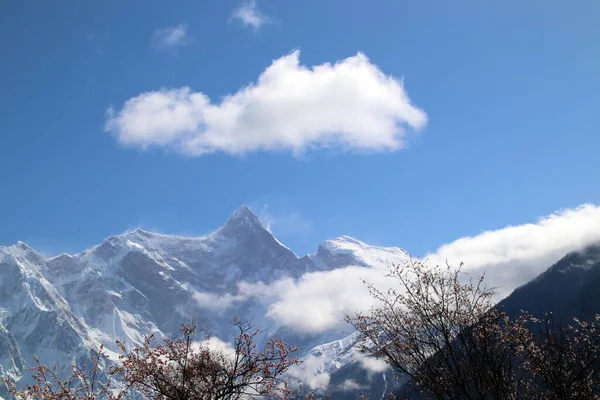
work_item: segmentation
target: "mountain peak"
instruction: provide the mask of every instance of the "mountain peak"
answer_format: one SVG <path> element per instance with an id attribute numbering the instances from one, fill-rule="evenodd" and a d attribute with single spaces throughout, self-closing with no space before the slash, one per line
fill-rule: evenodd
<path id="1" fill-rule="evenodd" d="M 149 238 L 156 235 L 154 233 L 144 230 L 138 227 L 139 228 L 134 229 L 133 231 L 129 232 L 129 236 L 139 238 Z"/>
<path id="2" fill-rule="evenodd" d="M 258 217 L 247 205 L 242 205 L 234 211 L 226 222 L 226 226 L 232 226 L 247 225 L 253 227 L 265 228 Z"/>
<path id="3" fill-rule="evenodd" d="M 244 204 L 243 204 L 237 208 L 232 214 L 230 218 L 241 217 L 248 216 L 252 216 L 257 218 L 256 216 L 248 206 Z"/>

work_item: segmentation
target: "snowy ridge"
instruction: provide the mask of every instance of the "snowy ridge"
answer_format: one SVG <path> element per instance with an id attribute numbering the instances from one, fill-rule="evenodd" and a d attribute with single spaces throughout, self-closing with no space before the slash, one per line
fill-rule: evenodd
<path id="1" fill-rule="evenodd" d="M 335 239 L 325 241 L 320 245 L 317 253 L 309 256 L 315 262 L 330 265 L 337 265 L 342 266 L 355 264 L 367 267 L 382 268 L 387 268 L 394 263 L 399 264 L 407 261 L 409 257 L 406 251 L 397 247 L 386 247 L 372 246 L 348 236 L 341 236 Z"/>

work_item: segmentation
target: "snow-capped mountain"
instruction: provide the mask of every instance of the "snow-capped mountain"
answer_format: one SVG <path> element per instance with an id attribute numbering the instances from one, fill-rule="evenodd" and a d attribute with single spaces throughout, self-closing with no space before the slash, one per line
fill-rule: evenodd
<path id="1" fill-rule="evenodd" d="M 361 365 L 354 355 L 352 337 L 337 341 L 343 334 L 339 331 L 333 330 L 314 335 L 299 334 L 267 317 L 267 303 L 261 301 L 260 294 L 246 297 L 237 295 L 239 282 L 268 284 L 282 278 L 298 279 L 306 273 L 331 270 L 351 265 L 370 268 L 406 260 L 406 255 L 401 249 L 373 247 L 346 236 L 323 242 L 315 254 L 299 257 L 275 238 L 248 207 L 242 206 L 234 212 L 223 226 L 211 234 L 201 237 L 183 237 L 153 233 L 137 229 L 121 235 L 111 236 L 95 247 L 76 255 L 63 254 L 47 259 L 23 243 L 0 248 L 0 372 L 23 382 L 28 382 L 27 366 L 31 366 L 32 355 L 37 355 L 42 363 L 59 366 L 66 373 L 73 361 L 85 361 L 91 351 L 102 344 L 110 352 L 116 351 L 115 340 L 119 339 L 129 346 L 139 345 L 144 335 L 151 334 L 172 336 L 182 322 L 192 319 L 224 339 L 229 339 L 232 315 L 249 319 L 272 335 L 276 334 L 301 347 L 302 354 L 317 358 L 327 365 L 323 371 L 330 375 L 350 364 Z M 313 346 L 328 343 L 312 350 Z"/>

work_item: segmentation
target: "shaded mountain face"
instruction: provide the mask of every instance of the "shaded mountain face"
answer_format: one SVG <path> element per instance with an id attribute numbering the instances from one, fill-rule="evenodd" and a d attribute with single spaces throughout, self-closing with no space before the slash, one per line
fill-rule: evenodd
<path id="1" fill-rule="evenodd" d="M 595 315 L 600 313 L 600 245 L 593 245 L 568 254 L 551 266 L 543 273 L 524 285 L 516 289 L 508 296 L 497 304 L 497 308 L 504 311 L 512 318 L 518 317 L 522 311 L 526 311 L 538 318 L 543 319 L 545 314 L 552 312 L 555 323 L 559 325 L 572 323 L 574 317 L 584 320 L 591 320 Z M 401 389 L 396 394 L 400 397 L 406 396 L 407 392 Z"/>
<path id="2" fill-rule="evenodd" d="M 574 317 L 584 320 L 590 320 L 595 314 L 600 313 L 600 263 L 600 245 L 594 245 L 568 254 L 553 265 L 546 271 L 528 283 L 518 288 L 497 305 L 513 317 L 519 315 L 522 309 L 540 318 L 546 313 L 552 312 L 556 323 L 571 323 Z"/>
<path id="3" fill-rule="evenodd" d="M 199 301 L 204 296 L 220 296 L 235 293 L 240 281 L 270 283 L 282 278 L 296 279 L 309 272 L 321 271 L 353 265 L 368 268 L 407 257 L 400 249 L 371 247 L 350 237 L 342 237 L 322 243 L 315 254 L 299 257 L 275 238 L 248 207 L 243 206 L 234 212 L 223 226 L 211 234 L 201 237 L 182 237 L 152 233 L 140 229 L 110 237 L 91 249 L 75 255 L 64 254 L 46 259 L 23 243 L 0 248 L 0 372 L 24 383 L 30 382 L 26 368 L 31 366 L 32 356 L 37 354 L 43 364 L 56 365 L 66 376 L 73 361 L 85 361 L 92 350 L 103 344 L 111 356 L 116 356 L 115 340 L 119 339 L 129 347 L 140 345 L 144 335 L 172 336 L 183 322 L 192 319 L 226 341 L 232 337 L 231 317 L 235 315 L 248 319 L 271 335 L 282 337 L 301 348 L 301 355 L 307 354 L 312 347 L 339 339 L 340 332 L 325 332 L 318 335 L 299 335 L 266 316 L 268 304 L 254 298 L 244 299 L 226 313 L 200 306 Z M 355 360 L 344 358 L 342 353 L 324 352 L 320 362 L 328 365 L 334 383 L 337 371 L 345 365 L 355 365 L 355 378 L 362 372 Z M 362 370 L 365 379 L 373 379 L 373 374 Z"/>

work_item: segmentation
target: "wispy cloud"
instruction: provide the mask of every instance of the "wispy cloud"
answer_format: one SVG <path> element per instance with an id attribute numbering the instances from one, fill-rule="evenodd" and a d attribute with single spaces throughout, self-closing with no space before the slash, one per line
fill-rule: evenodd
<path id="1" fill-rule="evenodd" d="M 150 43 L 153 48 L 164 50 L 171 50 L 185 46 L 191 43 L 191 39 L 188 35 L 188 24 L 182 23 L 176 26 L 160 29 L 154 32 L 153 36 Z"/>
<path id="2" fill-rule="evenodd" d="M 354 391 L 358 390 L 365 389 L 365 388 L 352 379 L 347 379 L 343 381 L 341 385 L 339 385 L 339 389 L 342 391 Z"/>
<path id="3" fill-rule="evenodd" d="M 272 22 L 272 20 L 259 11 L 255 0 L 249 0 L 242 4 L 237 8 L 235 9 L 230 18 L 230 22 L 236 20 L 242 23 L 243 27 L 251 27 L 255 30 L 257 30 L 263 25 Z"/>
<path id="4" fill-rule="evenodd" d="M 268 205 L 264 205 L 260 212 L 259 217 L 268 230 L 277 236 L 282 238 L 310 233 L 313 229 L 313 224 L 312 220 L 295 211 L 280 213 L 272 213 Z"/>
<path id="5" fill-rule="evenodd" d="M 145 149 L 152 147 L 170 148 L 185 154 L 197 156 L 215 152 L 241 154 L 260 150 L 267 151 L 287 150 L 297 154 L 313 148 L 333 148 L 364 151 L 397 151 L 405 145 L 406 127 L 416 131 L 424 127 L 427 121 L 427 114 L 411 103 L 401 81 L 384 73 L 362 53 L 331 64 L 327 63 L 310 67 L 300 65 L 298 50 L 276 60 L 260 75 L 256 81 L 215 103 L 203 92 L 194 92 L 188 87 L 145 92 L 126 101 L 120 110 L 108 109 L 105 129 L 125 145 Z"/>
<path id="6" fill-rule="evenodd" d="M 259 214 L 259 217 L 261 221 L 269 231 L 270 232 L 272 232 L 272 226 L 275 224 L 276 220 L 269 210 L 269 208 L 267 204 L 265 204 L 262 208 Z"/>

